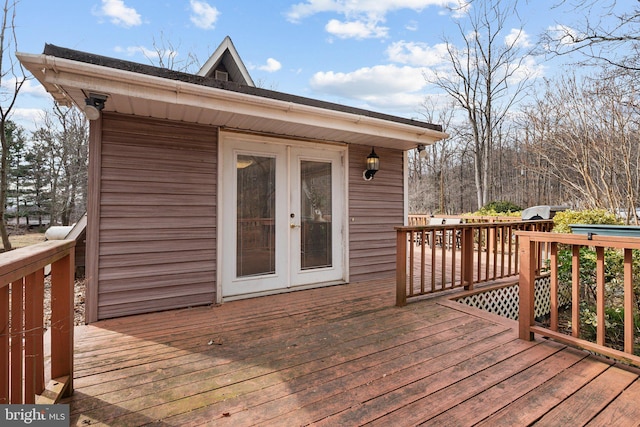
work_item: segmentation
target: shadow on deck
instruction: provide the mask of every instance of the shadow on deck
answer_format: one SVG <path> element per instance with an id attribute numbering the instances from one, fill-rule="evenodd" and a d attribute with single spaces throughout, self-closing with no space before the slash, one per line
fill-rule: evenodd
<path id="1" fill-rule="evenodd" d="M 610 363 L 583 352 L 546 340 L 527 342 L 517 339 L 517 323 L 440 298 L 416 302 L 401 308 L 395 307 L 395 284 L 391 279 L 372 282 L 331 287 L 226 303 L 220 306 L 179 310 L 110 320 L 76 328 L 75 394 L 65 402 L 71 405 L 72 425 L 230 425 L 296 425 L 353 426 L 368 423 L 376 425 L 528 425 L 536 422 L 542 425 L 637 425 L 640 418 L 640 382 L 637 370 Z"/>

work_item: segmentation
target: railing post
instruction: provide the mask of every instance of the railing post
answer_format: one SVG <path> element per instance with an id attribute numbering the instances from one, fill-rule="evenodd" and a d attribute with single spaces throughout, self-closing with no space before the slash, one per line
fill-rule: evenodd
<path id="1" fill-rule="evenodd" d="M 406 289 L 407 273 L 406 269 L 407 255 L 407 239 L 405 231 L 399 229 L 397 232 L 397 237 L 396 252 L 397 256 L 396 263 L 396 306 L 401 307 L 406 305 L 406 296 L 407 292 Z"/>
<path id="2" fill-rule="evenodd" d="M 462 240 L 461 244 L 462 252 L 461 256 L 462 272 L 462 278 L 465 290 L 473 290 L 474 258 L 474 227 L 465 227 L 462 231 Z"/>
<path id="3" fill-rule="evenodd" d="M 51 273 L 51 375 L 52 379 L 68 376 L 68 382 L 63 396 L 70 396 L 73 390 L 73 357 L 74 297 L 74 253 L 72 249 L 68 255 L 53 263 Z"/>
<path id="4" fill-rule="evenodd" d="M 520 236 L 520 264 L 519 287 L 519 338 L 528 341 L 532 341 L 534 337 L 530 329 L 534 321 L 534 295 L 536 260 L 536 245 L 525 233 Z"/>

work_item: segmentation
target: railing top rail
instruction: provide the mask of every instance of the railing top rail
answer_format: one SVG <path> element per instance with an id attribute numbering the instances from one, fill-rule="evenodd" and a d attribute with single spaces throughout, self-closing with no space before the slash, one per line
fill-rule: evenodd
<path id="1" fill-rule="evenodd" d="M 0 254 L 0 288 L 56 261 L 67 255 L 71 249 L 75 248 L 75 241 L 71 240 L 52 240 L 17 249 Z"/>
<path id="2" fill-rule="evenodd" d="M 565 233 L 551 233 L 527 231 L 516 231 L 516 235 L 520 236 L 527 237 L 533 241 L 565 244 L 572 245 L 610 247 L 620 249 L 640 249 L 640 238 L 638 237 L 597 235 L 597 234 L 588 235 Z"/>
<path id="3" fill-rule="evenodd" d="M 398 231 L 419 231 L 427 229 L 434 229 L 467 228 L 490 227 L 520 226 L 524 224 L 530 224 L 549 223 L 553 220 L 517 220 L 512 222 L 476 223 L 448 224 L 438 225 L 427 225 L 405 226 L 397 226 L 393 228 Z"/>
<path id="4" fill-rule="evenodd" d="M 469 220 L 487 220 L 488 222 L 495 221 L 511 221 L 519 219 L 515 216 L 503 216 L 499 215 L 495 216 L 487 215 L 462 215 L 440 214 L 431 215 L 429 214 L 409 214 L 408 217 L 413 218 L 432 218 L 430 217 L 439 218 L 459 218 Z"/>

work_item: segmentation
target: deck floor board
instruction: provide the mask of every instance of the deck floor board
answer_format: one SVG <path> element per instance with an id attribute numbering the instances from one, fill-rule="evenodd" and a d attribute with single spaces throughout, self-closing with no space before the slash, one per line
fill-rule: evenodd
<path id="1" fill-rule="evenodd" d="M 632 426 L 638 415 L 637 402 L 640 391 L 638 371 L 604 362 L 592 355 L 546 340 L 527 342 L 517 339 L 517 323 L 436 298 L 412 303 L 402 308 L 395 307 L 394 283 L 389 279 L 316 289 L 202 307 L 108 320 L 77 328 L 75 364 L 75 394 L 64 402 L 70 404 L 72 425 L 239 426 L 259 425 L 270 426 L 316 425 L 320 426 L 393 425 L 524 425 L 562 420 L 574 425 L 606 425 L 609 420 L 623 420 Z"/>

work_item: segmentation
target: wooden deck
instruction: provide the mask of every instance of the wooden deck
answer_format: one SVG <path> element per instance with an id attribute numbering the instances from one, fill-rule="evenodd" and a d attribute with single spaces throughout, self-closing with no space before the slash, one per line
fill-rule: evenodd
<path id="1" fill-rule="evenodd" d="M 389 426 L 418 425 L 559 425 L 640 425 L 640 384 L 639 371 L 614 365 L 590 355 L 550 341 L 525 342 L 517 339 L 517 324 L 443 299 L 430 299 L 395 308 L 394 282 L 389 280 L 311 290 L 227 303 L 220 306 L 179 310 L 103 321 L 76 329 L 75 392 L 70 400 L 73 425 L 183 425 L 352 426 L 365 424 Z"/>

